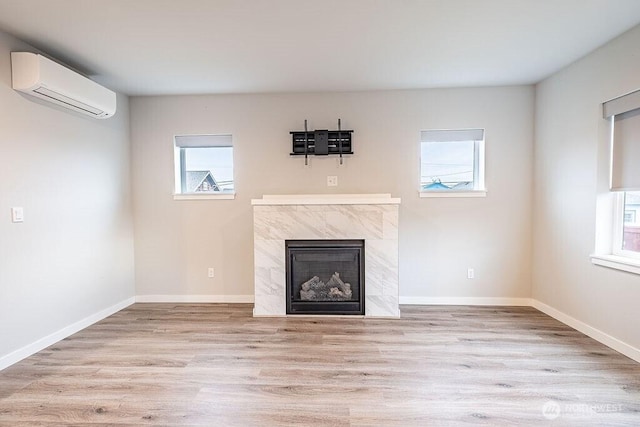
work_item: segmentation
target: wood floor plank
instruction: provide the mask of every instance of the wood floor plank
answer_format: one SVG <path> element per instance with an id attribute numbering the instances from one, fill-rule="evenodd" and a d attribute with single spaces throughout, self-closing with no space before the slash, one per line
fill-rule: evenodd
<path id="1" fill-rule="evenodd" d="M 252 306 L 244 304 L 136 304 L 0 372 L 0 426 L 154 425 L 159 426 L 456 426 L 461 425 L 520 426 L 548 424 L 578 426 L 640 426 L 640 365 L 530 307 L 403 306 L 401 320 L 349 318 L 252 318 Z"/>

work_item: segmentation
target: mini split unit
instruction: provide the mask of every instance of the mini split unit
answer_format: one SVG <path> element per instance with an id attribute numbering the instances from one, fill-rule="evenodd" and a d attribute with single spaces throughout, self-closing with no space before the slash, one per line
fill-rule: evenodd
<path id="1" fill-rule="evenodd" d="M 73 71 L 39 54 L 24 52 L 11 52 L 12 72 L 12 88 L 17 90 L 98 119 L 108 118 L 114 115 L 116 111 L 116 94 L 112 91 Z"/>

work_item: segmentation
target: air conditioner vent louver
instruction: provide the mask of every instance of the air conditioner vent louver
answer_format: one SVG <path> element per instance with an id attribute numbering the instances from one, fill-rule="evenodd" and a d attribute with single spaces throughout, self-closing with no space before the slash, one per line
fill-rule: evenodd
<path id="1" fill-rule="evenodd" d="M 107 118 L 113 116 L 116 110 L 116 94 L 108 89 L 77 73 L 38 54 L 23 52 L 12 52 L 12 85 L 14 89 L 39 98 L 90 116 L 96 118 Z"/>
<path id="2" fill-rule="evenodd" d="M 94 108 L 88 105 L 72 99 L 54 91 L 49 90 L 44 87 L 37 88 L 32 91 L 50 99 L 57 101 L 62 102 L 73 108 L 78 108 L 94 116 L 98 116 L 103 113 L 102 111 Z"/>

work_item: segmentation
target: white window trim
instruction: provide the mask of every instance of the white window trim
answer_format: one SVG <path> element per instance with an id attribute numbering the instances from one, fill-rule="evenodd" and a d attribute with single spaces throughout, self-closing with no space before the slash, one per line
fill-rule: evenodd
<path id="1" fill-rule="evenodd" d="M 477 197 L 486 197 L 488 191 L 484 190 L 464 191 L 457 191 L 453 190 L 445 191 L 427 191 L 423 190 L 419 192 L 420 198 L 454 198 Z"/>
<path id="2" fill-rule="evenodd" d="M 611 242 L 608 253 L 595 253 L 591 255 L 591 262 L 596 265 L 640 275 L 640 253 L 622 250 L 623 228 L 624 196 L 624 192 L 616 192 L 611 202 L 613 215 L 608 235 L 603 237 Z"/>
<path id="3" fill-rule="evenodd" d="M 182 193 L 178 194 L 174 193 L 172 198 L 175 200 L 216 200 L 214 199 L 223 200 L 231 200 L 235 199 L 236 193 L 234 192 L 225 192 L 223 193 Z"/>
<path id="4" fill-rule="evenodd" d="M 424 190 L 421 188 L 418 190 L 420 198 L 449 198 L 482 197 L 486 197 L 487 191 L 485 184 L 485 145 L 484 140 L 476 140 L 474 143 L 474 183 L 478 189 L 461 191 L 451 190 Z"/>
<path id="5" fill-rule="evenodd" d="M 591 262 L 596 265 L 623 271 L 640 275 L 640 260 L 638 260 L 626 257 L 614 255 L 600 255 L 593 254 L 591 257 Z"/>

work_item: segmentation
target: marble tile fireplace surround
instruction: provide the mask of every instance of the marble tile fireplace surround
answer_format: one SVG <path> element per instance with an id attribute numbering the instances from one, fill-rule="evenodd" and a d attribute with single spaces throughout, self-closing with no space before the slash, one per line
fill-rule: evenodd
<path id="1" fill-rule="evenodd" d="M 398 247 L 398 217 L 400 198 L 392 198 L 390 194 L 339 194 L 335 195 L 265 195 L 260 199 L 252 200 L 254 219 L 254 253 L 255 299 L 254 316 L 286 316 L 285 240 L 360 239 L 364 240 L 365 294 L 364 303 L 365 317 L 399 318 Z"/>

